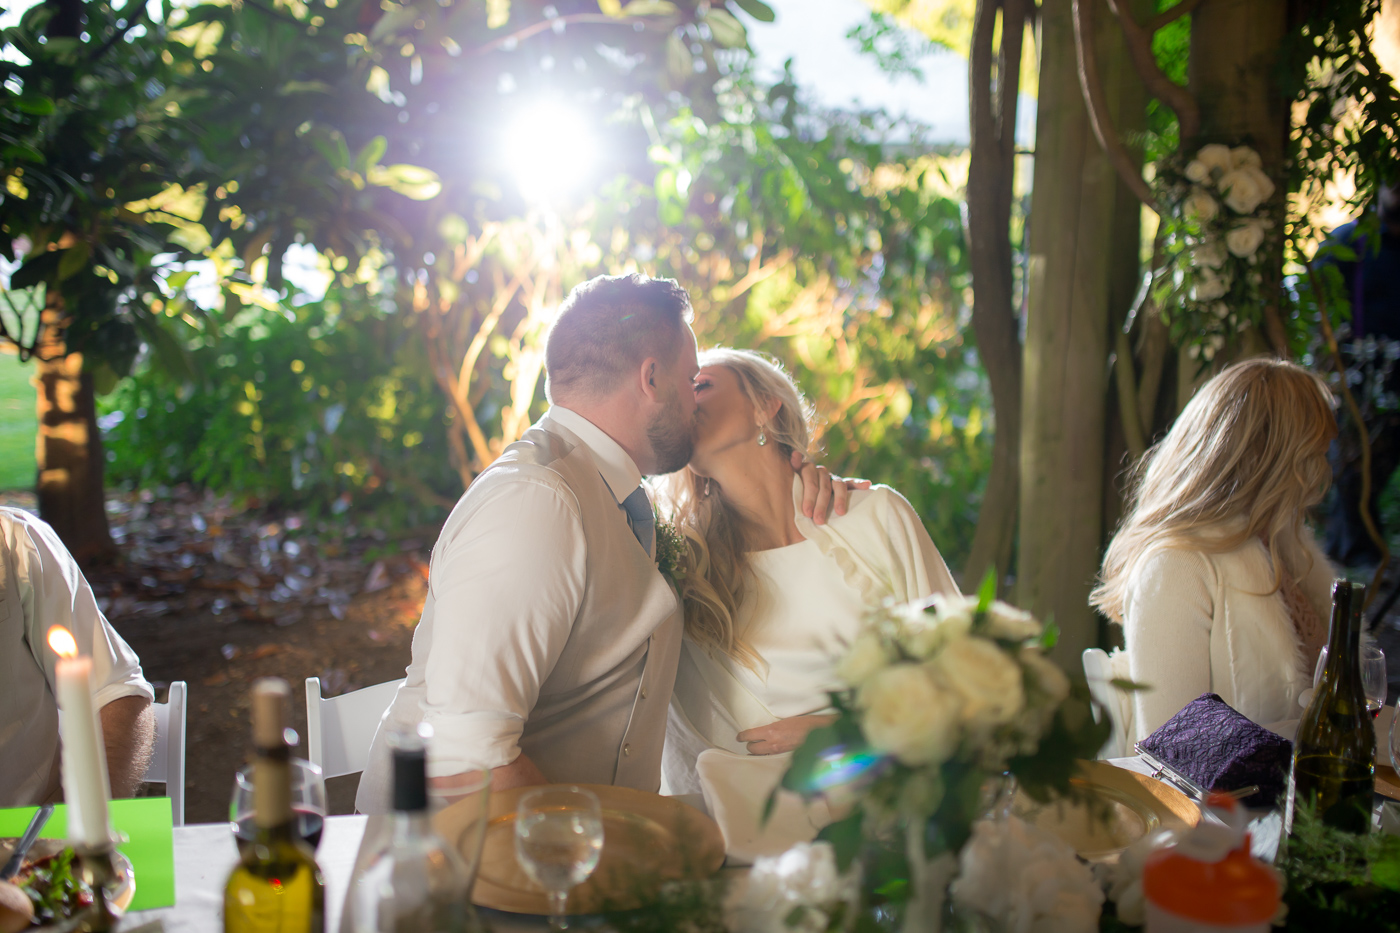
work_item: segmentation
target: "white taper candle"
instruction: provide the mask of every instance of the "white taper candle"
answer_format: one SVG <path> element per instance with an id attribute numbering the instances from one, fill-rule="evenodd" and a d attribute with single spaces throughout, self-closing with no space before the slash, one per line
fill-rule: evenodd
<path id="1" fill-rule="evenodd" d="M 68 631 L 56 627 L 50 633 L 50 646 L 61 655 L 56 665 L 58 702 L 61 711 L 62 777 L 68 817 L 68 835 L 71 840 L 94 848 L 110 845 L 111 837 L 108 810 L 109 779 L 101 726 L 92 701 L 91 682 L 92 658 L 76 656 L 76 645 Z"/>

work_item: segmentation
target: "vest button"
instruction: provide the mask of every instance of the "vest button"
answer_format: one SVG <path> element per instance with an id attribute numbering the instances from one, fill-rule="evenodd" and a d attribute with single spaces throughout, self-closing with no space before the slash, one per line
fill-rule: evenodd
<path id="1" fill-rule="evenodd" d="M 640 692 L 641 699 L 647 699 L 648 693 L 645 687 L 643 687 Z"/>
<path id="2" fill-rule="evenodd" d="M 630 743 L 624 743 L 622 750 L 624 756 L 630 756 Z"/>

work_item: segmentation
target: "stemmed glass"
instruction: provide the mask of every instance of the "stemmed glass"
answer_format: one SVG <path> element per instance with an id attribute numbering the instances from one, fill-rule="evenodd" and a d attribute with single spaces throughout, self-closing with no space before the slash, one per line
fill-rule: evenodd
<path id="1" fill-rule="evenodd" d="M 598 865 L 604 839 L 600 802 L 594 793 L 575 786 L 537 788 L 522 795 L 517 806 L 515 825 L 515 847 L 518 861 L 527 874 L 547 892 L 551 909 L 550 926 L 553 930 L 567 930 L 567 903 L 570 890 L 587 879 Z"/>
<path id="2" fill-rule="evenodd" d="M 327 808 L 325 784 L 321 769 L 310 761 L 292 757 L 291 762 L 291 806 L 294 813 L 296 834 L 313 849 L 317 848 L 321 839 Z M 234 790 L 230 805 L 230 822 L 240 853 L 251 844 L 256 832 L 254 822 L 253 765 L 247 765 L 235 773 Z"/>
<path id="3" fill-rule="evenodd" d="M 1388 691 L 1388 681 L 1385 654 L 1380 648 L 1372 644 L 1362 645 L 1360 663 L 1363 687 L 1367 700 L 1367 708 L 1374 720 L 1385 705 Z M 1328 649 L 1325 645 L 1320 652 L 1314 674 L 1313 683 L 1314 689 L 1319 685 L 1328 655 Z"/>

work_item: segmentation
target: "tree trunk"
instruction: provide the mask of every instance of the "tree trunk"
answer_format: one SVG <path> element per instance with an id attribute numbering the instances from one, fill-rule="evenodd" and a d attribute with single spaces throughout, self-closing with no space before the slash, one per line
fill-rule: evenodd
<path id="1" fill-rule="evenodd" d="M 1290 125 L 1290 103 L 1278 86 L 1278 56 L 1288 28 L 1288 4 L 1277 0 L 1208 0 L 1192 13 L 1188 87 L 1200 106 L 1201 126 L 1199 140 L 1183 140 L 1183 150 L 1190 153 L 1204 143 L 1248 144 L 1260 154 L 1263 169 L 1275 183 L 1275 192 L 1267 203 L 1274 226 L 1262 250 L 1259 267 L 1263 280 L 1265 338 L 1274 352 L 1287 357 L 1288 348 L 1281 316 L 1283 249 L 1287 181 L 1285 161 Z"/>
<path id="2" fill-rule="evenodd" d="M 1063 632 L 1055 658 L 1068 669 L 1077 669 L 1081 651 L 1099 642 L 1099 622 L 1087 599 L 1098 569 L 1104 532 L 1106 403 L 1109 386 L 1107 366 L 1114 328 L 1132 299 L 1138 266 L 1138 200 L 1120 181 L 1094 135 L 1083 100 L 1076 59 L 1071 0 L 1047 0 L 1042 5 L 1042 55 L 1030 239 L 1029 290 L 1024 367 L 1018 583 L 1020 606 L 1043 618 L 1053 616 Z M 1120 32 L 1113 21 L 1100 17 L 1094 40 L 1108 111 L 1117 128 L 1140 121 L 1144 92 L 1128 61 Z"/>
<path id="3" fill-rule="evenodd" d="M 962 584 L 969 590 L 976 588 L 989 568 L 995 567 L 1003 580 L 1010 562 L 1017 510 L 1022 382 L 1019 325 L 1013 301 L 1013 258 L 1010 240 L 1010 211 L 1013 198 L 1016 118 L 1022 45 L 1027 7 L 1025 0 L 978 0 L 969 66 L 971 157 L 967 190 L 969 259 L 975 295 L 972 319 L 982 363 L 988 374 L 996 417 L 991 467 Z M 1000 49 L 993 49 L 998 7 L 1002 13 Z"/>
<path id="4" fill-rule="evenodd" d="M 38 377 L 37 410 L 39 425 L 36 446 L 39 515 L 50 524 L 80 564 L 87 565 L 110 558 L 116 552 L 105 513 L 104 478 L 105 456 L 95 414 L 95 398 L 91 374 L 84 372 L 82 354 L 68 352 L 64 341 L 65 313 L 62 295 L 57 287 L 50 284 L 41 320 L 41 334 L 36 354 Z"/>

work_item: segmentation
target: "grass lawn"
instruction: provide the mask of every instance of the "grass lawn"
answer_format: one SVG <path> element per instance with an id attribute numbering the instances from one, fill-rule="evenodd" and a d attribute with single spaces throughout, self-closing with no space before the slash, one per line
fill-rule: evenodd
<path id="1" fill-rule="evenodd" d="M 33 362 L 21 364 L 16 356 L 0 353 L 0 489 L 32 489 L 35 482 L 36 389 L 29 382 L 36 368 Z"/>

